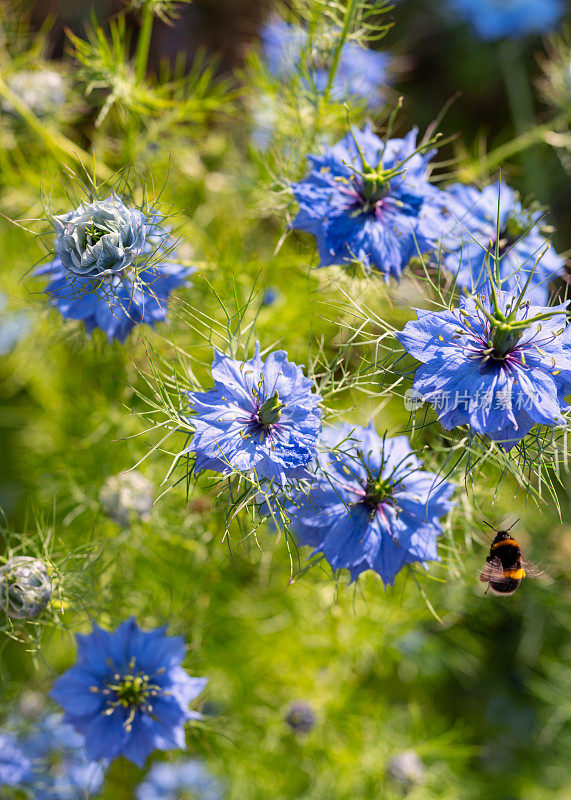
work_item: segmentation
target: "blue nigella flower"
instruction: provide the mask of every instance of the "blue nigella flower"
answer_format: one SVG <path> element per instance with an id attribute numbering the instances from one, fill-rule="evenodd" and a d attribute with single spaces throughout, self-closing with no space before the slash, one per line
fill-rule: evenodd
<path id="1" fill-rule="evenodd" d="M 348 568 L 353 581 L 362 572 L 371 569 L 379 574 L 386 585 L 393 585 L 396 574 L 406 565 L 418 562 L 426 566 L 427 561 L 439 560 L 435 541 L 442 531 L 439 519 L 450 510 L 453 486 L 431 473 L 421 470 L 422 462 L 413 454 L 406 436 L 381 439 L 371 424 L 368 428 L 344 424 L 324 431 L 323 444 L 330 448 L 327 454 L 319 457 L 320 464 L 308 495 L 298 498 L 299 506 L 292 503 L 288 510 L 292 520 L 292 526 L 300 544 L 313 546 L 315 553 L 322 553 L 334 570 Z"/>
<path id="2" fill-rule="evenodd" d="M 405 138 L 381 141 L 367 124 L 363 131 L 354 130 L 320 156 L 310 156 L 311 171 L 303 181 L 292 186 L 300 210 L 291 227 L 311 233 L 316 237 L 319 250 L 320 266 L 360 261 L 367 269 L 376 268 L 388 278 L 392 276 L 398 279 L 411 257 L 433 248 L 441 227 L 440 210 L 436 202 L 442 193 L 427 182 L 427 166 L 435 150 L 422 154 L 416 146 L 417 129 L 413 129 Z"/>
<path id="3" fill-rule="evenodd" d="M 142 768 L 148 755 L 155 749 L 185 748 L 184 724 L 189 719 L 201 718 L 199 714 L 188 710 L 189 703 L 198 696 L 207 682 L 207 678 L 191 678 L 180 665 L 185 655 L 184 639 L 165 635 L 165 626 L 145 633 L 132 618 L 122 623 L 115 631 L 108 632 L 95 625 L 90 635 L 77 635 L 78 653 L 77 663 L 55 682 L 51 697 L 65 709 L 64 720 L 85 736 L 87 758 L 112 760 L 122 755 Z"/>
<path id="4" fill-rule="evenodd" d="M 52 298 L 52 303 L 66 319 L 82 320 L 88 333 L 98 327 L 105 332 L 108 340 L 117 339 L 123 341 L 134 326 L 143 323 L 153 325 L 157 322 L 166 320 L 166 303 L 172 291 L 184 283 L 194 269 L 171 263 L 175 242 L 156 215 L 148 216 L 138 209 L 126 206 L 119 197 L 113 195 L 107 199 L 85 204 L 70 212 L 53 218 L 56 234 L 54 261 L 35 270 L 35 275 L 48 275 L 51 280 L 45 290 Z"/>
<path id="5" fill-rule="evenodd" d="M 433 404 L 443 428 L 449 429 L 466 424 L 475 432 L 498 442 L 506 449 L 510 449 L 528 433 L 535 423 L 550 426 L 565 424 L 563 412 L 569 409 L 564 399 L 571 390 L 571 327 L 567 326 L 565 310 L 567 303 L 554 307 L 535 306 L 512 295 L 491 287 L 480 295 L 460 298 L 460 307 L 438 312 L 417 311 L 418 319 L 407 323 L 397 337 L 411 355 L 422 363 L 417 369 L 413 388 L 422 399 Z"/>
<path id="6" fill-rule="evenodd" d="M 62 714 L 54 713 L 42 717 L 23 741 L 23 746 L 27 755 L 32 759 L 33 768 L 27 784 L 36 800 L 79 800 L 96 795 L 102 790 L 105 773 L 102 764 L 88 759 L 84 748 L 84 737 L 62 721 Z"/>
<path id="7" fill-rule="evenodd" d="M 499 270 L 502 290 L 515 292 L 525 284 L 531 272 L 526 297 L 536 304 L 545 305 L 549 297 L 549 281 L 563 270 L 564 262 L 540 231 L 541 211 L 524 210 L 514 190 L 505 184 L 499 182 L 480 190 L 472 186 L 453 184 L 442 196 L 445 219 L 445 231 L 442 241 L 442 264 L 458 276 L 458 285 L 472 292 L 478 291 L 488 283 L 487 259 L 494 273 L 497 229 L 499 221 Z"/>
<path id="8" fill-rule="evenodd" d="M 341 101 L 353 98 L 365 99 L 369 107 L 376 106 L 381 95 L 382 87 L 387 84 L 387 73 L 392 60 L 388 54 L 370 49 L 352 41 L 347 41 L 342 47 L 336 73 L 331 88 L 331 98 Z M 289 80 L 299 69 L 300 62 L 309 44 L 308 32 L 279 18 L 273 18 L 262 26 L 261 32 L 262 50 L 270 73 L 281 80 Z M 320 52 L 320 48 L 314 45 L 307 56 L 309 62 L 307 66 L 310 78 L 319 92 L 325 92 L 329 79 L 329 66 L 327 62 L 328 53 Z"/>
<path id="9" fill-rule="evenodd" d="M 31 762 L 18 742 L 11 734 L 0 732 L 0 788 L 4 786 L 16 786 L 28 779 L 31 768 Z"/>
<path id="10" fill-rule="evenodd" d="M 473 27 L 479 37 L 485 40 L 497 40 L 505 37 L 513 39 L 520 38 L 532 33 L 539 34 L 551 31 L 557 27 L 564 13 L 564 3 L 560 0 L 449 0 L 450 7 L 464 17 Z"/>
<path id="11" fill-rule="evenodd" d="M 201 761 L 194 759 L 176 761 L 172 763 L 157 763 L 152 766 L 145 779 L 136 790 L 136 800 L 191 800 L 220 800 L 224 796 L 224 792 L 218 780 L 212 776 L 206 767 Z"/>
<path id="12" fill-rule="evenodd" d="M 196 452 L 195 473 L 207 469 L 226 474 L 236 471 L 245 472 L 255 471 L 259 479 L 270 479 L 282 484 L 288 479 L 308 477 L 307 465 L 315 458 L 321 425 L 320 397 L 312 391 L 312 381 L 304 376 L 301 367 L 288 361 L 286 351 L 274 351 L 262 361 L 258 344 L 253 358 L 242 363 L 216 351 L 212 368 L 215 385 L 210 391 L 189 393 L 189 404 L 195 414 L 189 419 L 195 431 L 188 452 Z"/>

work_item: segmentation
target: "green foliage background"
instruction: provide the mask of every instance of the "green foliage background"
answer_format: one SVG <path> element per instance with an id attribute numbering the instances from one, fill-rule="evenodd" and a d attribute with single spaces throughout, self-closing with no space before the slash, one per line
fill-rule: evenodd
<path id="1" fill-rule="evenodd" d="M 539 509 L 509 477 L 496 499 L 497 469 L 482 470 L 468 493 L 458 472 L 457 502 L 441 544 L 442 563 L 415 577 L 402 573 L 389 591 L 370 573 L 354 585 L 319 564 L 295 580 L 308 553 L 288 549 L 285 538 L 263 528 L 254 535 L 234 524 L 225 538 L 225 505 L 206 478 L 191 486 L 188 499 L 182 482 L 156 502 L 150 521 L 122 530 L 102 514 L 97 495 L 105 479 L 137 464 L 158 489 L 170 464 L 169 454 L 153 450 L 161 436 L 142 421 L 149 358 L 172 364 L 191 355 L 196 376 L 207 386 L 211 354 L 209 320 L 235 325 L 244 312 L 241 341 L 254 331 L 265 347 L 283 346 L 297 363 L 331 363 L 358 317 L 347 308 L 348 296 L 399 329 L 411 315 L 411 306 L 422 301 L 423 281 L 416 274 L 391 291 L 376 277 L 351 276 L 334 269 L 318 271 L 312 238 L 284 234 L 290 201 L 283 189 L 285 180 L 303 174 L 304 157 L 322 134 L 333 139 L 344 131 L 346 111 L 324 100 L 311 130 L 287 116 L 288 90 L 273 85 L 253 53 L 237 80 L 210 71 L 207 59 L 187 77 L 173 72 L 169 86 L 145 76 L 144 55 L 133 44 L 110 55 L 95 43 L 78 70 L 68 72 L 74 89 L 65 115 L 33 124 L 17 115 L 1 115 L 0 185 L 4 220 L 0 225 L 2 287 L 13 309 L 27 309 L 32 331 L 0 363 L 0 498 L 5 511 L 4 552 L 18 546 L 27 554 L 41 554 L 44 541 L 61 576 L 61 602 L 38 623 L 3 635 L 0 676 L 0 723 L 13 713 L 25 691 L 48 692 L 54 677 L 74 661 L 73 632 L 87 629 L 90 618 L 110 628 L 132 614 L 147 627 L 165 623 L 188 642 L 187 670 L 211 679 L 200 705 L 207 719 L 188 730 L 188 744 L 228 786 L 228 800 L 372 800 L 401 797 L 406 792 L 386 774 L 390 758 L 413 748 L 428 766 L 425 783 L 410 788 L 408 798 L 531 800 L 569 795 L 569 611 L 570 502 L 568 477 L 557 490 L 562 518 L 549 495 Z M 99 331 L 87 340 L 81 327 L 48 310 L 31 268 L 46 258 L 41 219 L 46 201 L 57 214 L 68 209 L 69 176 L 61 178 L 65 164 L 82 177 L 81 159 L 93 149 L 98 180 L 126 167 L 124 178 L 139 200 L 143 186 L 160 198 L 180 238 L 185 261 L 199 266 L 190 287 L 179 291 L 171 306 L 169 327 L 134 332 L 125 346 L 106 343 Z M 477 574 L 490 540 L 483 518 L 495 524 L 518 517 L 517 538 L 547 573 L 507 599 L 485 596 Z M 378 431 L 401 432 L 409 422 L 400 397 L 387 391 L 388 378 L 378 373 L 362 393 L 355 385 L 331 397 L 331 414 L 362 425 L 374 416 Z M 285 133 L 265 159 L 248 148 L 248 113 L 261 90 L 274 92 Z M 460 139 L 445 147 L 460 174 L 478 173 L 478 143 L 470 124 L 469 99 L 460 100 L 440 128 L 448 135 L 460 130 Z M 549 167 L 539 178 L 518 155 L 503 165 L 514 184 L 562 185 L 562 168 L 546 145 L 534 151 Z M 3 55 L 0 88 L 14 65 L 41 64 L 47 53 L 5 15 L 14 51 Z M 110 768 L 103 798 L 130 798 L 143 773 L 122 760 Z M 415 121 L 426 125 L 435 115 L 412 75 L 399 132 Z M 283 721 L 291 702 L 307 701 L 316 712 L 317 726 L 307 735 L 295 735 Z M 132 57 L 131 87 L 96 125 L 124 59 Z M 463 31 L 448 52 L 455 90 L 473 75 L 461 57 Z M 343 367 L 355 373 L 374 361 L 372 348 L 361 344 L 349 351 Z M 428 445 L 427 463 L 438 463 L 441 441 L 434 425 L 417 433 L 416 445 Z M 414 3 L 401 16 L 403 47 L 415 28 Z M 490 150 L 518 136 L 506 117 Z M 301 11 L 315 20 L 324 14 L 324 5 L 308 2 Z M 267 286 L 280 290 L 276 305 L 260 306 Z M 86 90 L 96 71 L 103 84 L 90 95 Z M 183 444 L 173 436 L 166 446 L 174 452 Z M 561 206 L 557 192 L 540 200 Z M 443 91 L 433 100 L 440 108 L 449 97 Z M 484 49 L 470 55 L 485 64 Z M 358 122 L 364 109 L 349 110 Z"/>

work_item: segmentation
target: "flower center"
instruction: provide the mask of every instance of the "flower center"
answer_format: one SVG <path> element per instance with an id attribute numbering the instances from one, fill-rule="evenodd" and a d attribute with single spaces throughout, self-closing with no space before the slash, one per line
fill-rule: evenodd
<path id="1" fill-rule="evenodd" d="M 364 500 L 369 506 L 376 508 L 383 502 L 392 497 L 393 491 L 393 486 L 389 480 L 378 477 L 377 479 L 368 481 L 366 488 L 366 494 Z"/>
<path id="2" fill-rule="evenodd" d="M 85 226 L 85 232 L 87 245 L 93 246 L 105 235 L 110 232 L 98 226 L 92 221 L 90 226 Z"/>
<path id="3" fill-rule="evenodd" d="M 153 683 L 150 676 L 141 671 L 135 671 L 135 656 L 129 663 L 129 671 L 125 674 L 115 673 L 112 679 L 105 684 L 106 688 L 102 690 L 95 686 L 91 687 L 91 691 L 96 693 L 100 692 L 106 696 L 106 707 L 102 714 L 110 716 L 117 710 L 124 710 L 128 712 L 127 718 L 123 724 L 127 732 L 131 731 L 133 721 L 138 710 L 151 715 L 153 708 L 152 704 L 155 698 L 161 694 L 161 687 Z"/>
<path id="4" fill-rule="evenodd" d="M 140 706 L 145 702 L 151 691 L 149 685 L 149 676 L 140 673 L 136 675 L 128 674 L 124 676 L 115 684 L 109 684 L 109 688 L 115 691 L 118 703 L 126 707 Z"/>
<path id="5" fill-rule="evenodd" d="M 512 351 L 522 337 L 524 331 L 521 327 L 515 328 L 508 323 L 504 322 L 496 321 L 496 325 L 492 325 L 491 332 L 491 357 L 497 360 L 502 360 Z"/>
<path id="6" fill-rule="evenodd" d="M 280 420 L 282 410 L 286 404 L 281 401 L 277 389 L 274 394 L 274 395 L 264 401 L 257 413 L 257 417 L 259 422 L 262 427 L 267 428 Z"/>
<path id="7" fill-rule="evenodd" d="M 380 201 L 386 194 L 389 188 L 390 183 L 389 176 L 392 171 L 384 170 L 378 168 L 375 170 L 365 165 L 361 177 L 362 183 L 360 192 L 363 199 L 366 203 L 372 205 Z"/>

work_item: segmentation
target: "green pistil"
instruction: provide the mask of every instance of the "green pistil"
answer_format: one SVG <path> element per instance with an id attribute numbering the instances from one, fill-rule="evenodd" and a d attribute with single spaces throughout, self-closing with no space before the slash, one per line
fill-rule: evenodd
<path id="1" fill-rule="evenodd" d="M 376 507 L 384 501 L 391 497 L 393 492 L 393 487 L 389 480 L 379 478 L 374 481 L 372 480 L 367 483 L 365 501 L 370 505 Z"/>
<path id="2" fill-rule="evenodd" d="M 258 412 L 258 419 L 261 425 L 265 428 L 279 421 L 282 410 L 286 404 L 281 401 L 277 389 L 273 396 L 264 401 Z"/>
<path id="3" fill-rule="evenodd" d="M 87 239 L 87 243 L 91 246 L 95 245 L 99 240 L 109 232 L 97 226 L 92 222 L 90 227 L 85 227 L 85 232 Z"/>
<path id="4" fill-rule="evenodd" d="M 546 312 L 524 319 L 517 319 L 517 313 L 520 308 L 529 305 L 529 301 L 523 299 L 529 285 L 532 273 L 530 273 L 523 289 L 513 304 L 508 306 L 505 313 L 500 310 L 496 288 L 490 273 L 491 303 L 493 310 L 489 311 L 484 307 L 481 295 L 475 295 L 476 304 L 480 312 L 488 321 L 490 325 L 490 338 L 488 342 L 489 347 L 485 352 L 485 361 L 489 358 L 500 360 L 506 357 L 517 345 L 526 329 L 537 323 L 541 330 L 541 322 L 551 318 L 560 311 L 546 309 Z M 465 323 L 469 328 L 468 314 L 465 310 L 459 311 L 465 317 Z"/>
<path id="5" fill-rule="evenodd" d="M 503 359 L 516 345 L 521 338 L 525 329 L 520 327 L 515 328 L 510 323 L 496 322 L 491 331 L 491 344 L 492 352 L 489 354 L 497 359 Z"/>
<path id="6" fill-rule="evenodd" d="M 370 203 L 376 203 L 385 195 L 389 185 L 389 180 L 385 178 L 382 171 L 374 171 L 364 171 L 362 175 L 362 186 L 361 193 L 364 199 Z"/>

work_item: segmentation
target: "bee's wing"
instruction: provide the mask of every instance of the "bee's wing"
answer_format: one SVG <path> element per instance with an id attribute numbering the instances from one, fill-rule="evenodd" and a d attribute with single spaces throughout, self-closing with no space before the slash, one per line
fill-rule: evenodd
<path id="1" fill-rule="evenodd" d="M 545 570 L 540 569 L 539 567 L 528 560 L 522 557 L 522 565 L 525 571 L 527 577 L 535 578 L 545 574 Z"/>
<path id="2" fill-rule="evenodd" d="M 480 580 L 483 582 L 500 582 L 505 580 L 504 572 L 501 561 L 499 557 L 494 557 L 489 561 L 487 561 L 485 566 L 480 572 Z"/>

